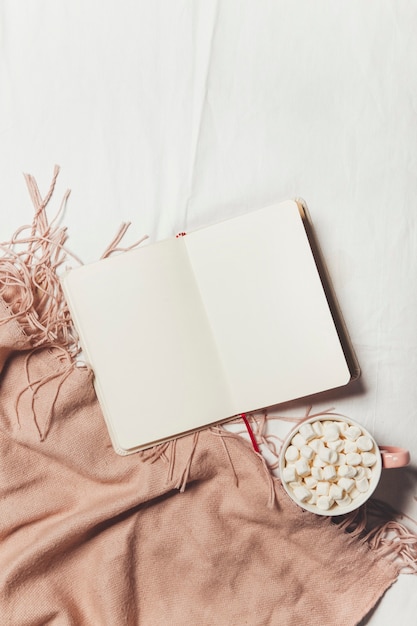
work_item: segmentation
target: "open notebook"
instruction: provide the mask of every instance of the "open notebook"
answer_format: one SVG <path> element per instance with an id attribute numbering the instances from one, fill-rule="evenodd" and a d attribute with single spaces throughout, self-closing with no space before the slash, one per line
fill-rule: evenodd
<path id="1" fill-rule="evenodd" d="M 312 240 L 305 207 L 300 203 L 288 200 L 190 233 L 183 237 L 164 240 L 69 271 L 62 278 L 63 289 L 87 360 L 94 370 L 96 390 L 115 450 L 120 454 L 128 454 L 174 437 L 238 415 L 347 384 L 356 373 L 356 365 L 332 302 Z"/>

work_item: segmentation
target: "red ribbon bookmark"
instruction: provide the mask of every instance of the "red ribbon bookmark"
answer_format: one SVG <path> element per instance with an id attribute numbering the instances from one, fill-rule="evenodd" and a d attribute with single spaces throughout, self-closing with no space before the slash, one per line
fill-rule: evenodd
<path id="1" fill-rule="evenodd" d="M 249 422 L 247 418 L 245 413 L 242 413 L 241 416 L 242 420 L 243 420 L 246 427 L 252 443 L 253 449 L 254 447 L 255 452 L 260 453 L 260 450 L 254 434 Z"/>

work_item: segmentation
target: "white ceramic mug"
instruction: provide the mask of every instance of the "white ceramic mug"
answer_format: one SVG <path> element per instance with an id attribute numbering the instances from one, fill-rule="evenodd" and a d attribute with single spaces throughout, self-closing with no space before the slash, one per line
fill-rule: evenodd
<path id="1" fill-rule="evenodd" d="M 347 417 L 332 415 L 321 415 L 304 420 L 293 429 L 282 445 L 279 462 L 281 482 L 288 495 L 301 507 L 313 513 L 324 515 L 343 515 L 361 506 L 373 493 L 380 479 L 382 468 L 395 468 L 407 465 L 411 459 L 408 450 L 390 446 L 378 446 L 373 436 L 361 425 Z"/>

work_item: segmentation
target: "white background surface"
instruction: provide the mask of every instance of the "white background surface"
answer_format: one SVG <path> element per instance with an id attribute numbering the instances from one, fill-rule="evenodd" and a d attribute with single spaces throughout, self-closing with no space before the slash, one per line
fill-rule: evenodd
<path id="1" fill-rule="evenodd" d="M 101 255 L 122 221 L 132 221 L 127 244 L 146 232 L 154 240 L 290 197 L 303 196 L 307 202 L 362 369 L 362 380 L 347 390 L 331 393 L 314 400 L 314 410 L 334 406 L 371 430 L 380 443 L 409 447 L 413 460 L 410 468 L 385 474 L 379 495 L 417 518 L 417 384 L 417 40 L 415 33 L 417 10 L 416 2 L 307 0 L 132 1 L 90 0 L 1 0 L 0 9 L 0 240 L 8 239 L 14 229 L 32 219 L 32 209 L 21 172 L 33 173 L 46 194 L 55 162 L 62 166 L 54 201 L 56 209 L 67 186 L 73 188 L 65 218 L 70 232 L 69 247 L 87 262 Z M 368 623 L 374 626 L 414 623 L 417 609 L 417 578 L 404 575 L 388 592 Z M 302 415 L 307 404 L 303 401 L 286 411 Z"/>

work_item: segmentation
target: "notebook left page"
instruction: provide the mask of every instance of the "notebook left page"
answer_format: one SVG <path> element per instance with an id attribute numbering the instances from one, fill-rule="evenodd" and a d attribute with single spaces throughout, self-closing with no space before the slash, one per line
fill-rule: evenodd
<path id="1" fill-rule="evenodd" d="M 63 278 L 63 286 L 86 358 L 94 370 L 96 389 L 114 447 L 118 453 L 124 454 L 219 420 L 231 414 L 231 399 L 221 364 L 182 239 L 170 239 L 69 271 Z"/>

